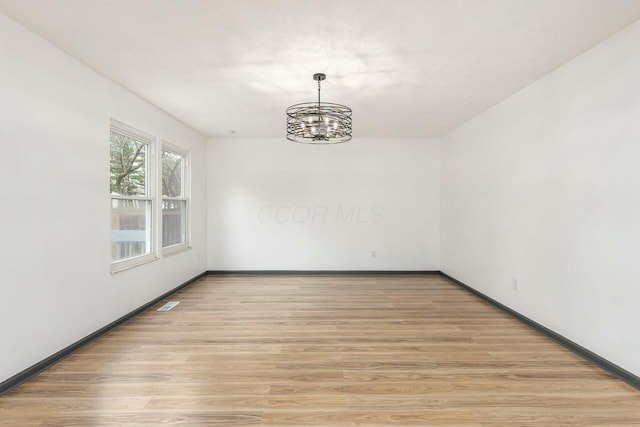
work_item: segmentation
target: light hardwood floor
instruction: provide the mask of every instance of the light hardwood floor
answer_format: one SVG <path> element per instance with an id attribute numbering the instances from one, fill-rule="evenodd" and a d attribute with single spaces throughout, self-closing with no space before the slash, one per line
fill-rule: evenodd
<path id="1" fill-rule="evenodd" d="M 334 426 L 360 425 L 483 426 L 640 426 L 640 392 L 614 378 L 440 276 L 422 275 L 229 276 L 207 276 L 170 299 L 182 302 L 170 312 L 150 310 L 8 394 L 0 398 L 0 424 L 10 426 L 193 425 L 311 425 Z"/>

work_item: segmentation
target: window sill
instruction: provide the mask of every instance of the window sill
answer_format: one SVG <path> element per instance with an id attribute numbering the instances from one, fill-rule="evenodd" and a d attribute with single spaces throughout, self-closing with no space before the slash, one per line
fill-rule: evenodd
<path id="1" fill-rule="evenodd" d="M 162 253 L 163 257 L 169 256 L 183 252 L 193 249 L 186 243 L 183 244 L 178 244 L 166 247 L 162 249 Z"/>
<path id="2" fill-rule="evenodd" d="M 114 262 L 111 265 L 111 274 L 115 274 L 135 267 L 155 261 L 160 259 L 153 254 L 150 254 L 126 260 Z"/>

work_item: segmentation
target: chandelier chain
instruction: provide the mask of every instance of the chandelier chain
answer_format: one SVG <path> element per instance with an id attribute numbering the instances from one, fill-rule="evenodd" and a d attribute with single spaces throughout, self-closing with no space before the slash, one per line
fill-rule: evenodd
<path id="1" fill-rule="evenodd" d="M 321 119 L 322 119 L 321 106 L 321 79 L 318 79 L 318 114 L 320 118 Z"/>

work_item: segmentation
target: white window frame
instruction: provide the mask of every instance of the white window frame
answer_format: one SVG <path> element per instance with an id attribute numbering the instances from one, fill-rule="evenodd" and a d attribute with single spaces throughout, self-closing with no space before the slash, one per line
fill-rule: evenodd
<path id="1" fill-rule="evenodd" d="M 190 242 L 191 242 L 190 227 L 191 222 L 190 193 L 190 175 L 190 152 L 172 143 L 163 140 L 159 143 L 158 162 L 158 172 L 157 193 L 158 195 L 157 224 L 160 224 L 158 236 L 158 242 L 159 248 L 163 256 L 166 256 L 191 249 Z M 162 208 L 164 200 L 170 200 L 185 201 L 185 242 L 180 243 L 168 246 L 163 246 L 162 238 L 163 234 L 162 229 Z M 162 189 L 162 153 L 166 150 L 184 157 L 182 179 L 183 197 L 164 197 Z"/>
<path id="2" fill-rule="evenodd" d="M 157 162 L 156 150 L 158 145 L 155 137 L 116 120 L 111 119 L 109 133 L 114 132 L 134 139 L 147 144 L 147 153 L 145 178 L 146 192 L 146 196 L 123 196 L 110 194 L 110 209 L 113 209 L 113 200 L 140 200 L 149 201 L 151 208 L 148 227 L 145 231 L 150 241 L 150 252 L 145 254 L 121 260 L 111 260 L 110 273 L 115 273 L 135 267 L 158 259 L 157 252 L 157 227 L 157 186 L 155 183 L 158 181 L 156 176 Z M 109 228 L 111 236 L 111 214 Z M 110 237 L 109 244 L 111 245 L 112 241 Z"/>

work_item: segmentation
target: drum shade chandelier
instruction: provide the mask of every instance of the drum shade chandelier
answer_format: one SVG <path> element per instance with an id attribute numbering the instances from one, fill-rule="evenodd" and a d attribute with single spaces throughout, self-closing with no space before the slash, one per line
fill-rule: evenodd
<path id="1" fill-rule="evenodd" d="M 340 104 L 321 102 L 320 94 L 321 90 L 321 81 L 326 80 L 326 75 L 321 73 L 315 73 L 312 78 L 318 82 L 318 101 L 295 104 L 286 109 L 287 121 L 287 139 L 294 142 L 313 144 L 332 144 L 346 142 L 351 140 L 352 124 L 352 110 L 348 107 Z"/>

